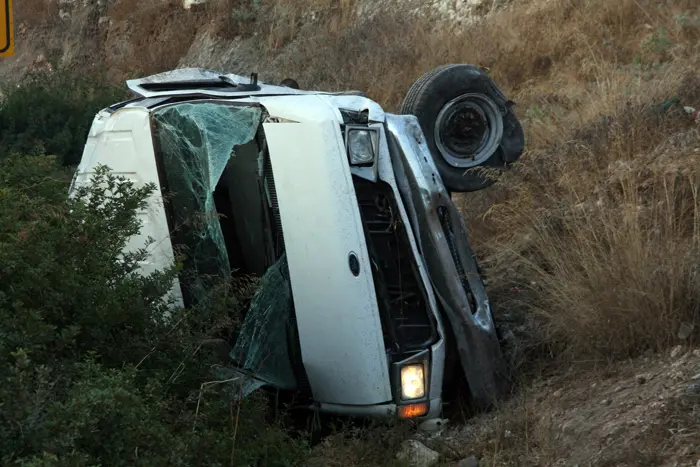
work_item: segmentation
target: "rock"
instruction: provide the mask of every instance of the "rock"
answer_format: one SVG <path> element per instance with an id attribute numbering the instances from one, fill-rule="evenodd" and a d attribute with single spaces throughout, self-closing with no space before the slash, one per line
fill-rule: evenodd
<path id="1" fill-rule="evenodd" d="M 476 457 L 472 456 L 470 457 L 462 460 L 457 463 L 456 467 L 479 467 L 479 463 Z"/>
<path id="2" fill-rule="evenodd" d="M 684 110 L 685 112 L 690 115 L 691 119 L 697 123 L 700 123 L 700 110 L 696 110 L 694 107 L 686 106 L 685 105 Z"/>
<path id="3" fill-rule="evenodd" d="M 609 399 L 605 399 L 601 401 L 601 404 L 607 406 L 611 405 L 612 401 Z"/>
<path id="4" fill-rule="evenodd" d="M 206 0 L 183 0 L 183 5 L 182 5 L 184 9 L 188 10 L 192 9 L 193 6 L 196 7 L 202 4 L 206 3 Z"/>
<path id="5" fill-rule="evenodd" d="M 647 377 L 644 375 L 640 374 L 635 377 L 635 382 L 636 380 L 637 384 L 645 384 L 647 381 Z"/>
<path id="6" fill-rule="evenodd" d="M 441 429 L 447 424 L 448 420 L 440 418 L 433 418 L 435 419 L 430 419 L 423 422 L 419 425 L 419 430 L 426 432 L 435 432 Z"/>
<path id="7" fill-rule="evenodd" d="M 562 390 L 560 389 L 556 390 L 553 394 L 553 396 L 559 398 L 557 397 L 561 397 L 562 393 Z"/>
<path id="8" fill-rule="evenodd" d="M 671 352 L 671 358 L 676 358 L 680 357 L 683 351 L 683 346 L 679 345 L 673 348 Z"/>
<path id="9" fill-rule="evenodd" d="M 692 383 L 688 386 L 687 391 L 689 395 L 691 395 L 695 396 L 700 395 L 700 382 L 696 382 L 698 383 Z"/>
<path id="10" fill-rule="evenodd" d="M 407 462 L 411 467 L 430 467 L 436 464 L 439 459 L 439 454 L 418 441 L 414 440 L 408 440 L 402 443 L 402 448 L 396 457 L 398 460 Z"/>
<path id="11" fill-rule="evenodd" d="M 700 358 L 700 349 L 695 349 L 693 352 L 693 356 L 696 357 Z"/>

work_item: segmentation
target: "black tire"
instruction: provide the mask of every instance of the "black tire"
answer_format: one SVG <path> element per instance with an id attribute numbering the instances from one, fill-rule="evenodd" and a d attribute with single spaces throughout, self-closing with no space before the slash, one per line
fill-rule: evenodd
<path id="1" fill-rule="evenodd" d="M 401 113 L 416 116 L 423 130 L 437 167 L 447 189 L 454 192 L 470 192 L 483 189 L 495 183 L 495 178 L 471 169 L 478 167 L 504 169 L 520 157 L 524 149 L 524 134 L 520 123 L 512 110 L 513 103 L 507 99 L 489 76 L 474 65 L 452 64 L 439 67 L 427 73 L 417 80 L 409 90 L 401 108 Z M 469 131 L 464 123 L 466 118 L 477 126 L 475 131 Z M 454 121 L 462 117 L 461 125 Z M 450 133 L 460 133 L 456 137 Z"/>
<path id="2" fill-rule="evenodd" d="M 288 87 L 297 90 L 301 89 L 297 81 L 291 78 L 286 78 L 279 84 L 282 86 Z"/>

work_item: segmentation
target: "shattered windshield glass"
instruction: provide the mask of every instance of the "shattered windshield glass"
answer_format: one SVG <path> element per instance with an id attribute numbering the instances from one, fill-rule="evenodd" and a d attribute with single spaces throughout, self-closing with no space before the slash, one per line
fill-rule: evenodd
<path id="1" fill-rule="evenodd" d="M 230 356 L 237 369 L 221 368 L 218 374 L 226 379 L 239 381 L 244 395 L 262 386 L 261 381 L 281 389 L 294 389 L 296 385 L 293 358 L 298 362 L 298 352 L 290 356 L 290 351 L 297 348 L 293 312 L 293 301 L 285 253 L 274 255 L 268 201 L 264 187 L 267 180 L 261 166 L 263 155 L 255 139 L 262 117 L 262 110 L 257 107 L 233 106 L 221 103 L 199 102 L 177 104 L 153 111 L 153 119 L 155 148 L 160 157 L 163 174 L 163 192 L 174 229 L 171 239 L 183 262 L 180 279 L 187 306 L 207 306 L 213 302 L 217 284 L 230 279 L 235 274 L 250 274 L 262 278 L 239 329 Z"/>
<path id="2" fill-rule="evenodd" d="M 261 108 L 224 105 L 217 103 L 182 103 L 158 109 L 153 113 L 156 141 L 163 159 L 163 168 L 167 182 L 165 198 L 171 208 L 177 245 L 184 245 L 187 251 L 182 251 L 184 259 L 184 269 L 187 273 L 183 292 L 189 295 L 191 303 L 199 303 L 206 298 L 206 291 L 211 282 L 230 275 L 230 268 L 222 231 L 213 197 L 213 193 L 229 159 L 236 156 L 237 147 L 251 141 L 257 132 L 262 113 Z"/>
<path id="3" fill-rule="evenodd" d="M 296 385 L 287 343 L 293 337 L 292 320 L 292 297 L 286 255 L 283 255 L 277 263 L 269 268 L 262 278 L 259 289 L 253 299 L 235 345 L 230 356 L 241 368 L 280 389 L 293 389 Z"/>

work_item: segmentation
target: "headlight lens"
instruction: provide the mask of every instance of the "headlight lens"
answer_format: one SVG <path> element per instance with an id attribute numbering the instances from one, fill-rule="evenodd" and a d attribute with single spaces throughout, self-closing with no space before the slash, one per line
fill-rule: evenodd
<path id="1" fill-rule="evenodd" d="M 363 129 L 348 129 L 347 142 L 347 149 L 349 156 L 351 165 L 364 165 L 373 163 L 375 156 L 374 144 L 371 130 Z"/>
<path id="2" fill-rule="evenodd" d="M 425 396 L 425 387 L 424 366 L 421 364 L 410 364 L 401 368 L 401 387 L 402 399 L 406 400 L 417 399 L 421 398 Z"/>

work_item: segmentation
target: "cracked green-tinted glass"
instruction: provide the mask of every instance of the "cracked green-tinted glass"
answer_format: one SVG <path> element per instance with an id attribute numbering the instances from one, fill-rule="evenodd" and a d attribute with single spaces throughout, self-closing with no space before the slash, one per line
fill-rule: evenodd
<path id="1" fill-rule="evenodd" d="M 238 367 L 252 374 L 257 378 L 280 389 L 295 389 L 296 382 L 290 359 L 288 342 L 294 338 L 292 318 L 292 294 L 286 257 L 284 254 L 277 263 L 270 267 L 262 277 L 258 290 L 253 299 L 241 328 L 235 345 L 231 353 L 231 357 Z"/>
<path id="2" fill-rule="evenodd" d="M 164 194 L 171 210 L 179 246 L 188 249 L 183 252 L 186 288 L 195 304 L 205 300 L 209 284 L 231 274 L 226 248 L 213 197 L 213 193 L 229 159 L 236 156 L 236 147 L 251 141 L 257 132 L 262 113 L 261 108 L 236 106 L 208 102 L 177 104 L 153 111 L 156 144 L 162 157 L 162 164 L 167 182 Z"/>

